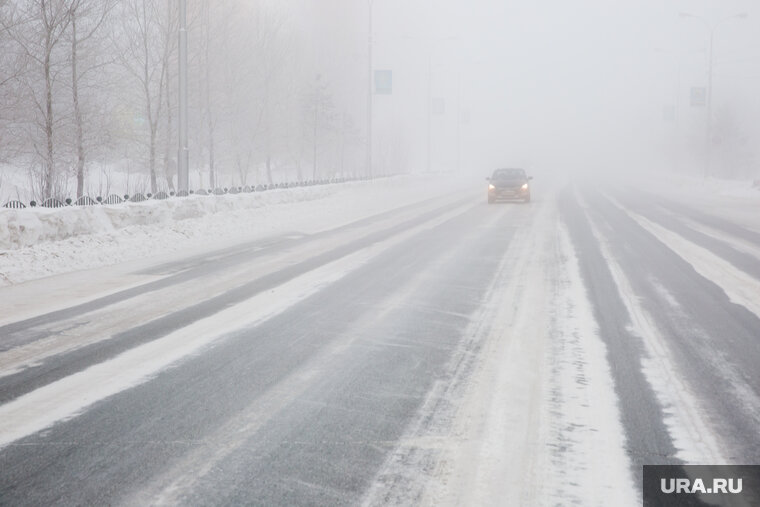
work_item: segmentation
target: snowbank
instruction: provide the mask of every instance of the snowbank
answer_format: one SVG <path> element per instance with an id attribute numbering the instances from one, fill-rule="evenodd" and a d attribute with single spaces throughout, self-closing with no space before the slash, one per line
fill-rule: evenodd
<path id="1" fill-rule="evenodd" d="M 261 193 L 214 196 L 191 196 L 186 198 L 88 207 L 0 209 L 0 286 L 67 272 L 98 267 L 175 252 L 206 251 L 278 234 L 301 233 L 309 234 L 344 224 L 391 209 L 449 192 L 460 185 L 454 178 L 437 175 L 434 179 L 429 176 L 400 176 L 367 182 L 357 182 L 298 188 L 272 190 Z"/>
<path id="2" fill-rule="evenodd" d="M 180 220 L 196 219 L 215 214 L 261 208 L 280 204 L 321 199 L 336 193 L 368 185 L 368 183 L 353 182 L 344 184 L 273 190 L 258 193 L 214 196 L 201 196 L 197 195 L 181 198 L 114 205 L 80 206 L 52 209 L 44 208 L 0 209 L 0 249 L 15 249 L 33 245 L 43 241 L 57 241 L 81 235 L 109 233 L 133 226 L 167 225 Z"/>

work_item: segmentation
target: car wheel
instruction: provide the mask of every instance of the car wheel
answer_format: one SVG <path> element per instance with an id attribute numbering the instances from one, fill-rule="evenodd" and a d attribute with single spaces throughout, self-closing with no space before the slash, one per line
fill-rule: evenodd
<path id="1" fill-rule="evenodd" d="M 530 195 L 529 195 L 524 198 L 524 203 L 528 203 L 532 200 L 531 199 Z"/>

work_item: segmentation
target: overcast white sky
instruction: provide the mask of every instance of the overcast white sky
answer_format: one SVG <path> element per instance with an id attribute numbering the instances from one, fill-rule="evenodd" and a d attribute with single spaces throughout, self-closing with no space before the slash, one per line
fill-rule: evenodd
<path id="1" fill-rule="evenodd" d="M 748 19 L 725 21 L 715 32 L 714 108 L 731 107 L 748 117 L 760 114 L 760 11 L 755 0 L 581 0 L 570 2 L 563 0 L 374 0 L 374 68 L 394 70 L 394 95 L 375 97 L 376 144 L 403 131 L 417 164 L 423 164 L 426 129 L 427 64 L 430 57 L 432 72 L 432 96 L 446 99 L 446 114 L 433 117 L 433 165 L 450 166 L 455 162 L 457 103 L 458 89 L 464 123 L 460 129 L 463 165 L 477 173 L 487 173 L 495 166 L 524 165 L 538 172 L 559 165 L 570 167 L 628 168 L 670 162 L 663 154 L 671 144 L 695 143 L 703 133 L 704 109 L 689 107 L 689 87 L 706 85 L 709 27 L 701 20 L 680 18 L 679 12 L 688 12 L 714 22 L 740 12 L 748 12 Z M 355 90 L 356 109 L 363 107 L 362 80 L 366 80 L 367 0 L 303 0 L 289 4 L 290 16 L 301 17 L 313 43 L 315 68 L 340 86 Z M 664 120 L 663 107 L 678 106 L 678 125 Z M 757 139 L 757 128 L 749 124 L 753 137 Z"/>

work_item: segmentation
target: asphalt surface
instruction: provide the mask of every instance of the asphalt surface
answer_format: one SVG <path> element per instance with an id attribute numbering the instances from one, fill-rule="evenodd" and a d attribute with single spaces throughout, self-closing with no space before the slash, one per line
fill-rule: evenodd
<path id="1" fill-rule="evenodd" d="M 589 191 L 581 192 L 589 206 L 588 217 L 599 224 L 621 266 L 625 271 L 635 293 L 666 340 L 679 372 L 683 372 L 688 389 L 700 400 L 701 406 L 721 440 L 723 456 L 734 463 L 760 463 L 760 438 L 758 434 L 758 397 L 760 393 L 760 317 L 731 301 L 722 288 L 697 273 L 692 266 L 643 229 L 621 209 L 610 201 L 609 196 L 625 207 L 677 232 L 697 245 L 707 249 L 760 281 L 760 259 L 742 253 L 725 244 L 692 230 L 677 221 L 680 216 L 704 222 L 704 213 L 672 204 L 666 209 L 660 199 L 627 189 L 604 193 Z M 592 296 L 604 337 L 608 344 L 617 386 L 620 390 L 624 421 L 627 426 L 630 450 L 638 464 L 675 463 L 657 421 L 661 419 L 660 409 L 652 404 L 646 385 L 640 382 L 639 358 L 643 355 L 639 340 L 619 324 L 627 322 L 620 307 L 620 299 L 612 290 L 604 291 L 611 281 L 604 262 L 593 261 L 598 252 L 597 242 L 589 237 L 582 220 L 571 222 L 571 230 L 580 237 L 581 259 L 586 259 L 583 268 L 588 285 L 596 293 Z M 757 233 L 737 226 L 728 228 L 723 221 L 712 221 L 722 229 L 743 238 L 757 239 Z M 565 201 L 563 209 L 572 215 L 574 203 Z M 663 211 L 667 209 L 679 209 L 681 215 L 674 216 Z M 747 392 L 747 398 L 740 397 L 738 387 Z"/>
<path id="2" fill-rule="evenodd" d="M 640 191 L 566 186 L 549 191 L 534 190 L 533 202 L 486 205 L 484 195 L 467 193 L 400 209 L 314 236 L 291 233 L 135 272 L 147 282 L 71 307 L 0 326 L 0 361 L 19 350 L 67 345 L 0 373 L 0 407 L 125 353 L 266 294 L 278 299 L 278 287 L 341 263 L 346 257 L 371 252 L 367 259 L 328 282 L 314 281 L 315 289 L 264 319 L 229 328 L 221 318 L 217 324 L 219 338 L 139 382 L 0 448 L 0 505 L 136 505 L 159 504 L 210 505 L 353 505 L 361 503 L 413 422 L 418 420 L 432 390 L 453 381 L 452 358 L 483 353 L 467 334 L 515 237 L 536 226 L 549 236 L 564 226 L 572 241 L 599 332 L 607 351 L 632 474 L 637 482 L 641 464 L 683 464 L 662 399 L 641 366 L 649 355 L 642 338 L 631 325 L 631 316 L 606 255 L 612 254 L 643 309 L 659 332 L 683 384 L 671 389 L 676 399 L 682 391 L 699 400 L 699 416 L 720 443 L 722 456 L 734 463 L 760 464 L 760 317 L 730 299 L 718 283 L 705 277 L 632 218 L 626 209 L 664 226 L 760 281 L 760 258 L 689 226 L 697 222 L 760 248 L 760 233 L 686 205 Z M 543 209 L 551 227 L 535 221 Z M 0 291 L 0 298 L 13 297 L 11 286 Z"/>

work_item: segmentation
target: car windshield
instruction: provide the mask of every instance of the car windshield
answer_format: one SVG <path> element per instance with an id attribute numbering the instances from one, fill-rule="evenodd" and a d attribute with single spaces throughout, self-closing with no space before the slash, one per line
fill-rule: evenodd
<path id="1" fill-rule="evenodd" d="M 494 179 L 501 180 L 512 179 L 525 178 L 525 174 L 524 170 L 520 169 L 499 169 L 494 172 L 492 178 Z"/>

